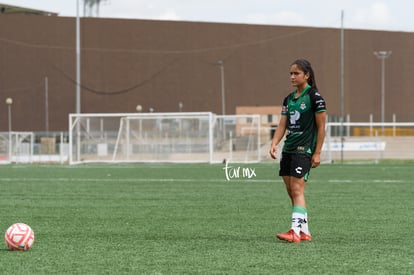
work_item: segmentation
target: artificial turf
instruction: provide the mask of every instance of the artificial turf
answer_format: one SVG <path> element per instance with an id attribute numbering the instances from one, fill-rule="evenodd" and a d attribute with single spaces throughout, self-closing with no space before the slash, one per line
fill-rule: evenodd
<path id="1" fill-rule="evenodd" d="M 9 251 L 5 244 L 0 245 L 0 266 L 2 274 L 263 274 L 414 274 L 414 259 L 412 231 L 414 223 L 414 188 L 411 163 L 392 163 L 361 165 L 325 165 L 313 170 L 306 191 L 309 224 L 314 241 L 295 244 L 279 241 L 274 235 L 289 229 L 291 207 L 283 184 L 277 173 L 278 163 L 230 164 L 233 169 L 254 171 L 250 178 L 242 174 L 227 181 L 223 164 L 121 164 L 117 165 L 93 164 L 72 166 L 62 165 L 0 165 L 0 233 L 3 234 L 12 223 L 21 222 L 29 224 L 35 232 L 35 243 L 28 252 Z"/>

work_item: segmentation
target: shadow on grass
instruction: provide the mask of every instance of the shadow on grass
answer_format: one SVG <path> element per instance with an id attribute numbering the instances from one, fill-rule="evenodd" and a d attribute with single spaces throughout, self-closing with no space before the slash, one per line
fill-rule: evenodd
<path id="1" fill-rule="evenodd" d="M 271 235 L 267 236 L 242 236 L 234 235 L 221 234 L 217 235 L 204 236 L 182 235 L 148 235 L 141 238 L 142 240 L 151 241 L 214 241 L 223 242 L 230 241 L 252 243 L 252 242 L 273 243 L 287 243 L 289 242 L 282 241 Z"/>
<path id="2" fill-rule="evenodd" d="M 0 248 L 0 253 L 4 252 L 2 253 L 10 252 L 21 253 L 28 252 L 28 250 L 13 250 L 9 248 Z"/>

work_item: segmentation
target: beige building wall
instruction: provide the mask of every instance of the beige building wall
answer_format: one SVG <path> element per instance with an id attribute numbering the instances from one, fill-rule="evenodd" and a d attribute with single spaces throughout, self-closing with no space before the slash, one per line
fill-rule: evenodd
<path id="1" fill-rule="evenodd" d="M 281 106 L 236 106 L 236 115 L 251 114 L 256 114 L 260 116 L 261 140 L 271 139 L 273 135 L 274 131 L 278 124 L 280 120 L 281 112 Z M 236 130 L 237 134 L 243 134 L 241 129 L 247 125 L 244 123 L 237 123 Z"/>

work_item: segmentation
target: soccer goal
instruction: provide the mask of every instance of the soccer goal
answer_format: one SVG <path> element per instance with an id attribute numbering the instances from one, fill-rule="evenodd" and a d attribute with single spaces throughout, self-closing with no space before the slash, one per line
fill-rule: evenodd
<path id="1" fill-rule="evenodd" d="M 11 132 L 4 132 L 0 133 L 0 163 L 31 163 L 33 159 L 33 154 L 34 132 L 19 132 L 13 131 Z"/>
<path id="2" fill-rule="evenodd" d="M 127 162 L 218 162 L 229 160 L 235 162 L 260 162 L 260 120 L 258 115 L 244 115 L 218 116 L 210 112 L 190 113 L 136 113 L 114 114 L 69 114 L 69 164 L 88 162 L 110 162 L 114 163 Z"/>
<path id="3" fill-rule="evenodd" d="M 414 123 L 410 122 L 405 123 L 401 122 L 384 123 L 366 122 L 348 122 L 344 123 L 330 122 L 327 125 L 326 136 L 323 150 L 322 161 L 330 163 L 343 161 L 354 163 L 367 162 L 376 163 L 383 159 L 414 159 Z"/>

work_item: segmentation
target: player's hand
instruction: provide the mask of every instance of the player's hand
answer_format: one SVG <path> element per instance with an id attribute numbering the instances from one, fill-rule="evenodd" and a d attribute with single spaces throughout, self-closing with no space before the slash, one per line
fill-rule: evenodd
<path id="1" fill-rule="evenodd" d="M 277 145 L 272 144 L 270 149 L 269 152 L 270 155 L 272 159 L 277 159 L 277 154 L 276 156 L 277 152 Z"/>
<path id="2" fill-rule="evenodd" d="M 316 153 L 312 155 L 312 166 L 310 167 L 314 168 L 318 167 L 320 164 L 320 154 Z"/>

